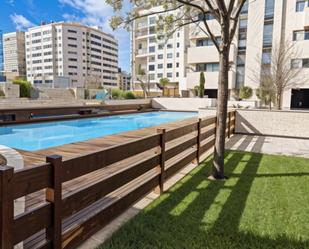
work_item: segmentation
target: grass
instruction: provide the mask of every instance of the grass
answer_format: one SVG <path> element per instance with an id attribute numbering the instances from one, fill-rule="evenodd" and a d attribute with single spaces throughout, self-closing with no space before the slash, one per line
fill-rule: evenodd
<path id="1" fill-rule="evenodd" d="M 226 181 L 211 182 L 207 180 L 211 166 L 211 158 L 209 158 L 174 186 L 171 190 L 164 194 L 122 227 L 105 243 L 98 248 L 102 249 L 151 249 L 160 248 L 169 249 L 173 248 L 180 249 L 205 249 L 209 248 L 224 249 L 272 248 L 293 249 L 309 248 L 309 159 L 238 152 L 226 152 L 226 174 L 230 178 Z"/>

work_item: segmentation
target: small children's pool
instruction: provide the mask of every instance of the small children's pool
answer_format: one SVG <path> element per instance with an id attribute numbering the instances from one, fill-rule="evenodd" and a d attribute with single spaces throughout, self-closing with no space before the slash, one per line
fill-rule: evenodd
<path id="1" fill-rule="evenodd" d="M 165 123 L 199 116 L 197 112 L 148 112 L 146 113 L 130 114 L 95 118 L 79 119 L 65 121 L 45 122 L 32 124 L 0 126 L 0 144 L 13 148 L 28 151 L 33 151 L 86 140 L 113 134 L 158 125 Z"/>

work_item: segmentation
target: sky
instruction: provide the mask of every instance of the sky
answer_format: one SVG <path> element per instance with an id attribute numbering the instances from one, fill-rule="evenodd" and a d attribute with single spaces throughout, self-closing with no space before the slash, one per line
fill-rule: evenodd
<path id="1" fill-rule="evenodd" d="M 104 32 L 112 33 L 118 40 L 119 46 L 119 67 L 126 71 L 130 72 L 130 38 L 129 33 L 122 29 L 114 31 L 109 27 L 109 20 L 113 13 L 112 8 L 105 3 L 105 0 L 0 0 L 0 29 L 5 33 L 12 32 L 16 30 L 27 30 L 27 28 L 38 25 L 43 21 L 48 22 L 52 21 L 56 22 L 61 21 L 76 21 L 88 25 L 102 26 Z M 130 8 L 129 4 L 125 4 L 125 10 Z"/>

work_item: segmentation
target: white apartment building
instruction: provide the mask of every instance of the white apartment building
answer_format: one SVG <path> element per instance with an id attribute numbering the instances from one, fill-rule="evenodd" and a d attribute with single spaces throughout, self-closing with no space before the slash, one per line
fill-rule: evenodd
<path id="1" fill-rule="evenodd" d="M 309 0 L 264 0 L 252 1 L 248 0 L 241 13 L 238 28 L 230 52 L 230 63 L 229 80 L 230 98 L 232 98 L 232 89 L 238 89 L 242 86 L 249 86 L 255 91 L 260 85 L 261 67 L 272 67 L 270 59 L 274 52 L 274 48 L 279 47 L 280 41 L 294 44 L 295 50 L 299 53 L 298 58 L 293 58 L 288 62 L 290 67 L 303 67 L 300 77 L 302 84 L 297 84 L 283 93 L 283 99 L 282 108 L 286 109 L 295 108 L 309 108 Z M 181 49 L 173 51 L 173 55 L 178 52 L 180 60 L 179 79 L 179 90 L 192 90 L 199 83 L 200 71 L 204 72 L 205 78 L 205 95 L 212 98 L 217 98 L 219 58 L 218 53 L 214 45 L 204 32 L 192 25 L 188 30 L 183 29 L 178 36 L 176 31 L 171 42 L 173 49 L 178 42 Z M 155 41 L 155 17 L 150 16 L 141 20 L 137 20 L 134 25 L 133 50 L 133 75 L 139 65 L 146 69 L 151 76 L 152 82 L 158 82 L 161 75 L 165 76 L 169 71 L 177 72 L 176 61 L 171 62 L 173 68 L 167 68 L 167 57 L 168 49 L 165 44 L 160 52 L 159 41 Z M 212 16 L 208 14 L 207 21 L 215 36 L 220 40 L 220 26 Z M 171 80 L 177 82 L 177 77 Z M 163 58 L 163 63 L 158 58 Z M 148 11 L 156 11 L 156 8 Z M 255 93 L 253 99 L 256 99 Z"/>
<path id="2" fill-rule="evenodd" d="M 141 79 L 144 83 L 148 91 L 155 94 L 161 94 L 162 91 L 158 85 L 161 78 L 169 78 L 170 83 L 166 88 L 176 89 L 177 93 L 186 89 L 186 67 L 187 55 L 186 51 L 189 43 L 189 28 L 187 27 L 181 29 L 175 32 L 172 37 L 167 38 L 165 35 L 158 35 L 156 29 L 157 15 L 151 15 L 134 21 L 132 31 L 132 49 L 131 53 L 132 59 L 132 68 L 133 90 L 138 91 L 142 90 L 140 81 L 137 79 Z M 148 11 L 156 11 L 163 10 L 162 6 L 158 6 Z M 141 9 L 139 15 L 147 14 L 147 10 L 143 10 Z M 142 70 L 145 75 L 139 75 Z"/>
<path id="3" fill-rule="evenodd" d="M 118 88 L 122 90 L 127 90 L 125 91 L 131 90 L 131 78 L 132 78 L 130 74 L 126 72 L 121 70 L 121 68 L 118 68 L 117 80 L 118 82 Z"/>
<path id="4" fill-rule="evenodd" d="M 25 49 L 25 33 L 20 31 L 16 31 L 18 32 L 7 33 L 3 35 L 3 51 L 4 73 L 5 77 L 6 75 L 7 80 L 13 80 L 17 77 L 24 77 L 26 76 L 26 72 Z"/>
<path id="5" fill-rule="evenodd" d="M 271 56 L 274 56 L 274 51 L 278 50 L 280 42 L 285 42 L 290 44 L 294 44 L 295 51 L 299 52 L 299 58 L 292 58 L 288 61 L 289 67 L 304 67 L 298 80 L 305 81 L 300 84 L 295 83 L 295 88 L 288 88 L 283 94 L 282 109 L 299 108 L 309 108 L 309 4 L 309 0 L 261 0 L 259 1 L 248 1 L 241 13 L 237 32 L 231 47 L 230 55 L 229 90 L 238 89 L 242 86 L 248 86 L 255 90 L 259 87 L 260 83 L 259 79 L 262 67 L 271 68 Z M 205 34 L 201 33 L 196 34 L 193 30 L 190 33 L 190 47 L 188 50 L 188 63 L 191 70 L 187 75 L 187 88 L 191 90 L 194 86 L 194 82 L 198 82 L 199 72 L 203 70 L 205 77 L 205 94 L 212 98 L 217 96 L 219 58 L 215 47 Z M 220 39 L 220 34 L 217 21 L 208 15 L 208 22 L 217 38 Z M 256 95 L 252 98 L 256 99 Z"/>
<path id="6" fill-rule="evenodd" d="M 28 29 L 26 33 L 26 51 L 27 73 L 27 80 L 36 85 L 52 87 L 83 87 L 88 84 L 98 84 L 106 88 L 112 88 L 117 87 L 117 80 L 116 75 L 118 71 L 118 42 L 113 36 L 104 32 L 98 27 L 91 27 L 76 23 L 57 22 L 59 23 L 53 23 L 45 24 Z"/>

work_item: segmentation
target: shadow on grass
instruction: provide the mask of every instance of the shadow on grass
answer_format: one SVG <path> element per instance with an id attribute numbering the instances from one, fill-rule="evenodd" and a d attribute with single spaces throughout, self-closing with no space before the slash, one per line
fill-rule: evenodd
<path id="1" fill-rule="evenodd" d="M 257 174 L 259 165 L 262 159 L 263 155 L 259 154 L 236 152 L 228 152 L 226 155 L 226 174 L 231 178 L 227 181 L 208 181 L 207 178 L 211 169 L 211 158 L 209 158 L 169 191 L 149 206 L 133 219 L 120 228 L 101 248 L 111 248 L 115 249 L 136 248 L 178 248 L 188 249 L 195 248 L 218 248 L 222 249 L 255 248 L 279 248 L 300 249 L 309 247 L 308 241 L 304 242 L 294 240 L 283 235 L 275 235 L 271 238 L 263 235 L 253 233 L 250 226 L 240 230 L 241 219 L 246 206 L 247 199 L 254 179 Z"/>

